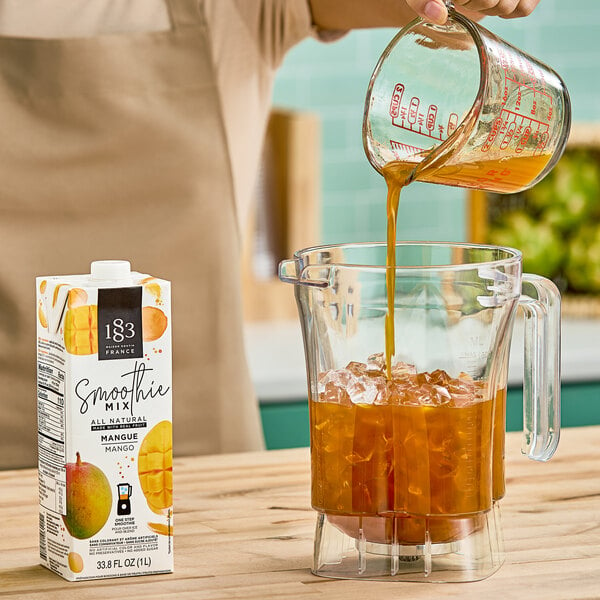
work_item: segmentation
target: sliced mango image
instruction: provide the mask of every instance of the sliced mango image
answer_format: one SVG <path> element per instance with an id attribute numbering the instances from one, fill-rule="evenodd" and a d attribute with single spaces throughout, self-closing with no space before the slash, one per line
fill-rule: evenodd
<path id="1" fill-rule="evenodd" d="M 162 535 L 169 536 L 173 536 L 174 532 L 173 530 L 173 526 L 163 523 L 148 522 L 149 529 L 155 533 Z"/>
<path id="2" fill-rule="evenodd" d="M 67 306 L 70 308 L 74 308 L 86 304 L 88 298 L 88 294 L 84 289 L 80 288 L 72 288 L 68 293 Z"/>
<path id="3" fill-rule="evenodd" d="M 147 277 L 140 282 L 144 287 L 145 290 L 156 299 L 160 299 L 161 295 L 161 288 L 160 284 L 156 281 L 154 277 Z"/>
<path id="4" fill-rule="evenodd" d="M 59 293 L 61 288 L 67 285 L 66 283 L 59 283 L 54 289 L 52 302 L 52 306 L 53 308 L 56 306 L 58 298 Z"/>
<path id="5" fill-rule="evenodd" d="M 47 330 L 48 326 L 48 323 L 44 310 L 43 304 L 41 300 L 40 300 L 38 304 L 38 318 L 42 327 L 46 328 Z"/>
<path id="6" fill-rule="evenodd" d="M 97 309 L 97 305 L 84 305 L 68 309 L 65 316 L 64 325 L 64 334 L 65 348 L 70 354 L 79 355 L 90 355 L 98 352 L 98 332 Z"/>
<path id="7" fill-rule="evenodd" d="M 155 298 L 158 299 L 162 298 L 161 297 L 161 288 L 159 284 L 154 282 L 150 282 L 145 284 L 144 285 L 145 290 Z"/>
<path id="8" fill-rule="evenodd" d="M 170 508 L 173 503 L 172 449 L 172 425 L 170 421 L 166 420 L 160 422 L 151 429 L 143 440 L 139 450 L 138 461 L 138 473 L 141 487 L 150 509 L 156 513 L 161 514 L 163 510 Z"/>
<path id="9" fill-rule="evenodd" d="M 84 564 L 81 555 L 75 552 L 70 552 L 68 555 L 68 564 L 71 571 L 75 573 L 79 573 L 83 570 Z"/>

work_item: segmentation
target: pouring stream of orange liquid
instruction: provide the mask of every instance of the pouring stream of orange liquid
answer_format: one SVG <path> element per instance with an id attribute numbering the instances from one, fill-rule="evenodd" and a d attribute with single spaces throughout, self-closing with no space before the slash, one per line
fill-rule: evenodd
<path id="1" fill-rule="evenodd" d="M 468 188 L 482 188 L 501 193 L 510 193 L 527 187 L 543 170 L 551 158 L 549 154 L 522 157 L 514 156 L 501 159 L 451 165 L 438 166 L 427 159 L 420 163 L 404 161 L 392 161 L 383 166 L 382 173 L 387 185 L 387 247 L 386 268 L 387 312 L 385 322 L 385 353 L 387 378 L 391 380 L 391 362 L 395 353 L 394 318 L 396 263 L 396 240 L 398 207 L 402 188 L 414 181 L 437 183 Z"/>

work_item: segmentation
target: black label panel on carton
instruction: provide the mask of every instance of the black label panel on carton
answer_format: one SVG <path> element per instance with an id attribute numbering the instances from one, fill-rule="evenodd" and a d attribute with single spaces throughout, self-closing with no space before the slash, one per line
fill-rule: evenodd
<path id="1" fill-rule="evenodd" d="M 143 354 L 142 319 L 141 303 L 142 299 L 142 286 L 106 289 L 98 288 L 98 354 L 99 360 L 109 360 L 133 358 L 141 358 Z"/>

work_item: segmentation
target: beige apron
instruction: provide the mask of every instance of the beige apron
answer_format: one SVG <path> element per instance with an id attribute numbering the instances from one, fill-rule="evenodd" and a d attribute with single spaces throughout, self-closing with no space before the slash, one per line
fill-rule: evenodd
<path id="1" fill-rule="evenodd" d="M 173 281 L 174 381 L 174 450 L 177 455 L 259 449 L 262 445 L 260 422 L 243 351 L 239 270 L 239 245 L 229 161 L 202 4 L 195 0 L 168 0 L 173 29 L 167 31 L 68 39 L 0 38 L 0 468 L 35 465 L 37 445 L 35 371 L 35 275 L 88 273 L 90 260 L 112 258 L 129 259 L 134 269 Z"/>

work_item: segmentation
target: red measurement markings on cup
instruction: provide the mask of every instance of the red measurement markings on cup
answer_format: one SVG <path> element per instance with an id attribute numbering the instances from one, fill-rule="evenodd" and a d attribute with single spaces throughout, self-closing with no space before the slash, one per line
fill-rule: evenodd
<path id="1" fill-rule="evenodd" d="M 457 129 L 458 125 L 458 115 L 455 113 L 451 113 L 448 120 L 447 131 L 448 135 L 450 135 Z"/>
<path id="2" fill-rule="evenodd" d="M 402 160 L 414 155 L 418 154 L 424 151 L 424 148 L 422 148 L 410 145 L 393 140 L 390 139 L 390 146 L 394 152 L 395 157 L 399 160 Z"/>
<path id="3" fill-rule="evenodd" d="M 531 127 L 524 127 L 524 130 L 520 137 L 517 147 L 515 149 L 515 153 L 520 154 L 523 150 L 531 134 Z M 520 126 L 519 130 L 522 128 Z"/>
<path id="4" fill-rule="evenodd" d="M 507 150 L 520 154 L 527 148 L 532 149 L 535 156 L 544 151 L 549 138 L 549 126 L 553 113 L 553 97 L 547 90 L 547 83 L 542 71 L 529 61 L 525 60 L 518 53 L 508 52 L 496 45 L 489 48 L 497 57 L 504 74 L 504 83 L 501 114 L 494 120 L 490 133 L 481 148 L 481 152 L 488 152 L 495 142 L 499 150 Z"/>
<path id="5" fill-rule="evenodd" d="M 446 126 L 438 122 L 438 114 L 439 108 L 437 104 L 429 104 L 422 102 L 422 99 L 416 96 L 409 97 L 403 83 L 396 83 L 391 98 L 389 112 L 393 125 L 397 127 L 435 140 L 442 141 L 448 137 L 458 126 L 458 115 L 452 113 Z M 400 146 L 405 146 L 405 144 L 396 143 Z M 391 148 L 399 149 L 398 145 Z"/>
<path id="6" fill-rule="evenodd" d="M 490 169 L 482 176 L 475 179 L 476 186 L 490 188 L 494 189 L 497 184 L 502 185 L 506 179 L 511 176 L 512 171 L 508 169 Z"/>
<path id="7" fill-rule="evenodd" d="M 403 93 L 404 95 L 404 84 L 398 83 L 395 87 L 394 92 L 392 95 L 390 106 L 390 115 L 393 119 L 398 117 L 400 109 Z"/>
<path id="8" fill-rule="evenodd" d="M 548 123 L 523 115 L 508 109 L 503 109 L 500 114 L 493 122 L 490 133 L 481 147 L 481 152 L 488 152 L 495 142 L 500 150 L 506 150 L 510 146 L 512 151 L 520 155 L 527 146 L 531 147 L 535 141 L 534 155 L 543 152 L 549 137 L 549 127 Z"/>
<path id="9" fill-rule="evenodd" d="M 426 128 L 429 132 L 430 136 L 433 131 L 435 126 L 435 122 L 437 114 L 437 106 L 433 104 L 429 106 L 425 124 Z"/>
<path id="10" fill-rule="evenodd" d="M 413 126 L 417 121 L 419 106 L 420 102 L 418 98 L 412 97 L 410 102 L 408 110 L 408 122 Z"/>
<path id="11" fill-rule="evenodd" d="M 512 140 L 515 132 L 517 128 L 517 125 L 515 121 L 511 121 L 507 126 L 506 131 L 500 144 L 500 149 L 502 150 L 506 149 Z"/>

